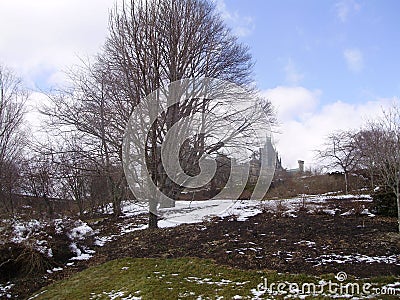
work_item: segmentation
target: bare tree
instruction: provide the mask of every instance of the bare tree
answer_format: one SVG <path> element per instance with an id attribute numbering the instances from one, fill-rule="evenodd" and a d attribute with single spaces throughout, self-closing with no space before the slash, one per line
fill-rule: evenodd
<path id="1" fill-rule="evenodd" d="M 97 145 L 95 152 L 102 163 L 104 173 L 108 176 L 115 212 L 120 210 L 120 202 L 124 195 L 126 184 L 121 167 L 121 151 L 123 135 L 131 114 L 146 96 L 159 88 L 167 95 L 172 83 L 185 78 L 213 77 L 243 85 L 251 83 L 252 61 L 247 47 L 243 46 L 225 25 L 216 11 L 213 3 L 206 0 L 177 0 L 135 1 L 131 0 L 116 6 L 110 16 L 110 31 L 103 50 L 95 59 L 95 63 L 86 63 L 82 70 L 71 73 L 72 88 L 54 97 L 54 105 L 52 109 L 45 112 L 53 118 L 53 124 L 62 125 L 85 134 L 87 149 Z M 161 164 L 160 146 L 163 142 L 167 133 L 180 121 L 197 113 L 205 113 L 215 106 L 210 99 L 188 99 L 182 103 L 170 103 L 171 99 L 167 99 L 167 108 L 165 112 L 160 109 L 161 103 L 146 108 L 145 114 L 137 119 L 137 123 L 144 122 L 149 115 L 157 116 L 148 133 L 137 138 L 146 140 L 147 165 L 152 181 L 172 200 L 181 191 L 181 187 L 170 180 Z M 188 171 L 198 163 L 198 159 L 206 152 L 217 152 L 223 144 L 219 143 L 205 145 L 205 135 L 199 134 L 188 140 L 181 155 Z M 157 227 L 157 217 L 150 209 L 149 220 L 149 228 Z M 154 205 L 173 206 L 174 202 L 155 200 Z M 237 126 L 241 131 L 248 130 L 249 121 L 243 118 L 244 126 Z M 272 116 L 270 102 L 265 102 L 264 109 Z M 226 118 L 235 118 L 228 114 Z"/>
<path id="2" fill-rule="evenodd" d="M 374 171 L 376 174 L 376 179 L 380 185 L 391 190 L 395 194 L 397 207 L 399 227 L 399 233 L 400 231 L 400 150 L 400 107 L 396 102 L 390 109 L 382 111 L 384 115 L 382 118 L 369 122 L 367 128 L 370 137 L 368 141 L 364 146 L 363 151 L 373 165 Z"/>
<path id="3" fill-rule="evenodd" d="M 58 178 L 57 177 L 57 166 L 53 163 L 50 155 L 38 153 L 28 158 L 24 167 L 24 187 L 25 193 L 29 194 L 44 202 L 47 209 L 47 214 L 51 219 L 54 215 L 54 202 L 51 200 L 59 195 L 59 185 L 57 185 Z"/>
<path id="4" fill-rule="evenodd" d="M 372 148 L 370 148 L 375 146 L 382 142 L 383 137 L 381 132 L 375 129 L 371 128 L 364 128 L 355 134 L 354 139 L 359 155 L 359 168 L 364 170 L 367 172 L 371 186 L 371 189 L 374 189 L 376 183 L 375 179 L 378 175 L 377 173 L 377 169 L 378 163 L 374 160 L 377 158 L 372 155 L 371 151 L 374 152 Z"/>
<path id="5" fill-rule="evenodd" d="M 110 36 L 106 42 L 104 54 L 101 58 L 116 79 L 115 84 L 122 97 L 114 98 L 119 104 L 114 106 L 124 108 L 125 114 L 121 114 L 127 118 L 142 99 L 159 88 L 171 96 L 171 83 L 186 78 L 197 78 L 208 77 L 221 79 L 243 85 L 251 82 L 252 61 L 247 47 L 241 45 L 224 24 L 211 2 L 203 0 L 157 0 L 155 1 L 131 1 L 115 8 L 110 19 Z M 161 166 L 159 145 L 163 143 L 166 133 L 181 120 L 198 112 L 206 113 L 213 107 L 212 99 L 188 99 L 182 103 L 167 102 L 165 113 L 161 108 L 161 102 L 147 109 L 147 116 L 158 115 L 149 133 L 146 146 L 148 167 L 153 182 L 172 200 L 182 187 L 173 183 Z M 206 146 L 204 133 L 191 137 L 184 146 L 187 150 L 181 152 L 186 171 L 190 173 L 202 155 L 207 152 L 217 152 L 223 143 Z M 149 227 L 157 227 L 157 218 L 150 210 Z M 174 206 L 173 201 L 169 203 L 161 202 L 162 207 Z M 126 120 L 119 123 L 126 125 Z M 171 99 L 181 96 L 175 95 Z"/>
<path id="6" fill-rule="evenodd" d="M 0 65 L 0 200 L 4 206 L 13 211 L 13 198 L 18 180 L 19 167 L 22 157 L 22 151 L 26 143 L 26 137 L 21 127 L 22 125 L 24 113 L 24 105 L 28 97 L 27 91 L 23 88 L 21 80 L 14 75 L 12 71 Z"/>
<path id="7" fill-rule="evenodd" d="M 65 141 L 57 147 L 52 147 L 46 151 L 52 156 L 52 162 L 58 166 L 56 175 L 60 182 L 61 188 L 60 198 L 67 200 L 71 200 L 78 208 L 80 217 L 83 215 L 88 204 L 90 196 L 90 181 L 94 170 L 93 163 L 88 158 L 85 151 L 81 148 L 79 136 L 73 135 L 68 135 L 68 140 Z"/>
<path id="8" fill-rule="evenodd" d="M 117 108 L 112 107 L 110 102 L 112 83 L 105 82 L 110 80 L 97 63 L 94 67 L 88 62 L 82 67 L 70 72 L 71 87 L 49 95 L 53 105 L 42 110 L 43 113 L 50 117 L 49 124 L 54 130 L 58 130 L 63 139 L 69 144 L 68 140 L 74 139 L 73 135 L 79 133 L 79 148 L 75 142 L 75 148 L 70 151 L 75 160 L 86 160 L 86 166 L 91 166 L 92 171 L 96 171 L 107 180 L 107 196 L 112 203 L 115 217 L 121 213 L 121 201 L 125 198 L 126 185 L 122 167 L 121 149 L 123 129 L 119 123 L 114 121 L 114 114 L 118 114 Z M 74 167 L 76 172 L 80 172 L 79 168 Z"/>
<path id="9" fill-rule="evenodd" d="M 359 154 L 357 146 L 354 139 L 354 134 L 350 131 L 339 131 L 329 135 L 326 141 L 322 150 L 317 150 L 317 157 L 324 163 L 325 167 L 332 169 L 339 168 L 344 173 L 345 187 L 345 193 L 347 194 L 349 190 L 349 176 L 352 171 L 356 168 L 359 161 Z"/>

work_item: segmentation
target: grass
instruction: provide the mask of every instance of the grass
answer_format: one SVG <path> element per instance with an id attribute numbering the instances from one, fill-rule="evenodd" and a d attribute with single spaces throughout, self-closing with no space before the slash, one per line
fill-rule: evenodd
<path id="1" fill-rule="evenodd" d="M 213 261 L 195 258 L 163 259 L 142 259 L 125 258 L 108 262 L 88 269 L 76 274 L 68 279 L 49 285 L 33 295 L 30 299 L 244 299 L 283 298 L 283 294 L 277 295 L 270 294 L 265 288 L 265 283 L 268 287 L 272 283 L 285 283 L 287 288 L 289 283 L 297 283 L 300 287 L 303 282 L 318 284 L 321 280 L 339 283 L 332 275 L 317 277 L 300 274 L 301 275 L 280 274 L 270 271 L 248 271 L 217 265 Z M 400 278 L 390 277 L 381 277 L 374 281 L 374 286 L 380 286 L 398 281 Z M 362 281 L 350 278 L 349 281 L 362 284 Z M 313 299 L 317 298 L 324 299 L 328 294 L 324 296 L 313 295 Z M 258 294 L 262 298 L 256 298 Z M 385 299 L 383 296 L 378 299 Z"/>

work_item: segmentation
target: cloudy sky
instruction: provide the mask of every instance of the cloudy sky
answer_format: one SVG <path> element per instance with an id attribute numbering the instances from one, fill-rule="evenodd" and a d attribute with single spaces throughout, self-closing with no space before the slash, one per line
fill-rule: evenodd
<path id="1" fill-rule="evenodd" d="M 307 167 L 313 165 L 314 150 L 319 148 L 325 136 L 335 130 L 358 127 L 400 97 L 400 32 L 399 28 L 400 2 L 395 0 L 373 0 L 365 1 L 347 0 L 331 1 L 309 0 L 269 0 L 216 0 L 218 11 L 244 44 L 249 45 L 255 61 L 255 78 L 264 95 L 274 103 L 280 123 L 275 139 L 285 167 L 294 168 L 298 159 L 304 159 Z M 62 83 L 64 79 L 62 71 L 74 64 L 79 64 L 79 58 L 92 55 L 99 51 L 107 32 L 108 13 L 115 0 L 0 0 L 0 62 L 14 69 L 33 91 L 32 98 L 37 102 L 43 98 L 40 91 Z"/>

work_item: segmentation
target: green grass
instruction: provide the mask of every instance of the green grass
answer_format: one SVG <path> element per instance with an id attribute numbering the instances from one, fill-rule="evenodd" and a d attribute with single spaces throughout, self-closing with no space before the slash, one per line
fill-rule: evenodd
<path id="1" fill-rule="evenodd" d="M 300 285 L 305 282 L 318 284 L 321 279 L 327 281 L 338 282 L 333 275 L 318 277 L 303 275 L 280 274 L 270 271 L 247 271 L 218 265 L 211 261 L 194 258 L 164 259 L 138 259 L 126 258 L 108 262 L 88 269 L 76 274 L 70 278 L 53 284 L 36 293 L 29 299 L 173 299 L 235 299 L 234 296 L 239 295 L 236 299 L 253 299 L 257 293 L 257 285 L 264 298 L 283 298 L 283 295 L 270 295 L 262 286 L 267 280 L 268 286 L 272 283 L 296 283 Z M 379 286 L 389 283 L 400 281 L 399 278 L 389 277 L 381 277 L 374 283 Z M 351 278 L 351 282 L 363 283 Z M 328 297 L 319 296 L 320 299 Z"/>

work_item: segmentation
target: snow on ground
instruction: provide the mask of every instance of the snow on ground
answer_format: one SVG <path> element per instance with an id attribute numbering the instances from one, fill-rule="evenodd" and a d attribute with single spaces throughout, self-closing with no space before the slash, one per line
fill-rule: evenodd
<path id="1" fill-rule="evenodd" d="M 193 201 L 189 202 L 185 201 L 176 201 L 176 206 L 173 208 L 161 209 L 160 212 L 161 219 L 159 222 L 159 227 L 172 227 L 186 223 L 198 223 L 203 222 L 206 218 L 214 216 L 221 217 L 237 216 L 237 221 L 244 221 L 248 218 L 262 212 L 260 205 L 260 201 L 252 200 L 241 201 L 237 200 L 208 200 L 206 201 Z"/>
<path id="2" fill-rule="evenodd" d="M 13 223 L 13 233 L 12 242 L 16 243 L 20 243 L 25 240 L 29 238 L 34 232 L 41 230 L 44 226 L 37 220 L 33 219 L 27 222 L 18 221 L 18 220 Z"/>
<path id="3" fill-rule="evenodd" d="M 95 299 L 104 298 L 104 296 L 108 296 L 108 299 L 112 300 L 113 299 L 132 300 L 138 300 L 142 299 L 142 297 L 133 295 L 131 293 L 128 295 L 124 295 L 128 293 L 129 292 L 118 290 L 120 291 L 111 290 L 113 291 L 107 292 L 102 292 L 101 294 L 91 293 L 91 295 L 89 299 Z M 140 294 L 140 291 L 138 291 L 134 293 L 137 295 Z"/>
<path id="4" fill-rule="evenodd" d="M 286 199 L 259 201 L 255 200 L 217 200 L 195 201 L 176 201 L 176 207 L 159 209 L 159 220 L 158 224 L 160 228 L 172 227 L 187 223 L 200 223 L 212 217 L 232 217 L 241 222 L 264 211 L 271 212 L 282 212 L 288 217 L 295 218 L 300 207 L 311 213 L 316 211 L 335 216 L 340 210 L 327 207 L 327 201 L 373 201 L 369 195 L 344 195 L 324 194 L 322 195 L 301 195 L 297 197 Z M 57 234 L 66 233 L 71 242 L 70 247 L 75 255 L 66 266 L 73 265 L 76 260 L 90 259 L 95 252 L 80 243 L 87 238 L 92 237 L 96 246 L 103 246 L 119 235 L 123 235 L 130 232 L 147 228 L 144 217 L 142 224 L 137 216 L 148 213 L 148 207 L 147 203 L 130 202 L 123 202 L 121 222 L 117 225 L 120 229 L 118 233 L 106 235 L 99 230 L 94 230 L 86 222 L 61 219 L 53 220 L 53 225 Z M 314 258 L 310 261 L 318 265 L 334 262 L 339 263 L 358 263 L 362 262 L 371 263 L 375 262 L 382 263 L 399 263 L 396 256 L 380 256 L 374 257 L 358 254 L 349 255 L 335 254 L 329 254 Z M 12 225 L 13 231 L 13 242 L 23 242 L 35 236 L 35 232 L 40 231 L 47 225 L 36 220 L 31 220 L 27 222 L 14 221 Z M 101 297 L 128 299 L 141 299 L 140 293 L 126 295 L 122 290 L 116 291 L 112 290 L 98 295 L 92 294 L 91 299 Z M 206 278 L 187 277 L 187 281 L 199 284 L 212 284 L 218 286 L 237 284 L 242 284 L 226 280 L 216 281 Z M 36 248 L 47 252 L 50 257 L 51 251 L 44 239 L 36 239 Z M 252 299 L 260 299 L 266 296 L 266 290 L 251 289 Z M 7 291 L 12 288 L 12 282 L 0 286 L 0 297 L 7 297 Z M 314 241 L 301 240 L 294 244 L 303 245 L 312 248 L 316 246 Z M 262 248 L 254 247 L 234 249 L 240 254 L 250 250 L 256 252 Z M 288 252 L 280 252 L 275 254 L 288 260 L 292 259 L 292 254 Z M 341 216 L 349 216 L 357 213 L 355 208 L 341 214 Z M 364 209 L 359 213 L 371 217 L 375 217 L 368 209 Z M 396 283 L 386 287 L 399 289 L 400 283 Z M 63 268 L 52 268 L 48 273 L 61 271 Z M 233 299 L 241 299 L 241 296 L 237 295 Z"/>
<path id="5" fill-rule="evenodd" d="M 116 236 L 115 235 L 112 235 L 108 236 L 98 236 L 95 238 L 94 245 L 101 247 L 105 245 L 108 242 L 112 241 Z"/>
<path id="6" fill-rule="evenodd" d="M 363 209 L 363 210 L 360 214 L 369 216 L 370 217 L 375 217 L 375 214 L 372 214 L 371 211 L 370 213 L 368 209 Z"/>
<path id="7" fill-rule="evenodd" d="M 69 260 L 87 260 L 91 258 L 93 255 L 91 254 L 95 252 L 93 250 L 89 250 L 83 251 L 77 246 L 75 242 L 72 242 L 70 246 L 71 251 L 75 253 L 77 255 L 73 257 Z"/>
<path id="8" fill-rule="evenodd" d="M 262 201 L 254 200 L 225 200 L 187 201 L 176 201 L 176 207 L 159 209 L 159 220 L 158 224 L 160 228 L 172 227 L 189 223 L 199 223 L 213 217 L 233 217 L 239 221 L 243 221 L 264 211 L 273 212 L 280 211 L 288 217 L 295 218 L 300 206 L 311 212 L 321 209 L 324 213 L 333 215 L 337 213 L 338 209 L 329 209 L 326 205 L 327 200 L 344 200 L 371 201 L 370 195 L 334 195 L 329 193 L 321 195 L 301 195 L 297 197 L 287 199 Z M 86 223 L 80 220 L 64 219 L 55 219 L 50 222 L 40 221 L 34 219 L 26 221 L 16 220 L 2 220 L 0 225 L 11 228 L 12 232 L 10 238 L 11 242 L 29 244 L 42 253 L 50 257 L 52 256 L 52 251 L 47 241 L 52 238 L 46 232 L 46 228 L 53 227 L 56 234 L 65 233 L 71 241 L 70 248 L 76 255 L 72 260 L 88 259 L 93 256 L 94 251 L 82 245 L 87 238 L 93 237 L 95 246 L 103 246 L 120 235 L 147 228 L 146 218 L 139 222 L 137 217 L 148 212 L 148 203 L 141 203 L 129 201 L 122 204 L 122 216 L 119 233 L 102 235 L 101 230 L 95 230 Z M 373 217 L 374 215 L 365 209 L 360 213 Z M 342 216 L 355 214 L 354 210 L 342 213 Z"/>
<path id="9" fill-rule="evenodd" d="M 53 252 L 50 246 L 49 242 L 55 238 L 55 235 L 65 235 L 70 241 L 70 248 L 76 255 L 73 260 L 89 259 L 92 255 L 95 252 L 84 246 L 86 239 L 96 234 L 96 232 L 86 223 L 80 220 L 75 220 L 68 218 L 49 220 L 40 220 L 34 219 L 26 220 L 15 218 L 14 219 L 2 220 L 0 222 L 1 225 L 9 229 L 4 231 L 4 236 L 1 241 L 1 243 L 10 242 L 23 245 L 36 250 L 49 257 L 53 257 Z"/>
<path id="10" fill-rule="evenodd" d="M 71 240 L 82 240 L 86 237 L 92 235 L 93 235 L 93 229 L 85 223 L 81 221 L 79 222 L 77 222 L 76 227 L 72 228 L 68 235 Z"/>
<path id="11" fill-rule="evenodd" d="M 306 259 L 308 261 L 317 263 L 316 266 L 321 265 L 328 264 L 333 262 L 341 264 L 362 263 L 362 262 L 367 263 L 378 263 L 393 264 L 400 265 L 397 255 L 385 256 L 377 256 L 373 257 L 365 255 L 357 254 L 351 255 L 331 254 L 327 254 L 316 258 Z"/>
<path id="12" fill-rule="evenodd" d="M 323 207 L 327 200 L 341 200 L 372 201 L 370 195 L 334 195 L 329 193 L 320 195 L 301 195 L 297 197 L 287 199 L 259 201 L 255 200 L 215 200 L 193 201 L 176 201 L 174 208 L 164 208 L 159 210 L 159 219 L 158 226 L 161 228 L 173 227 L 182 224 L 199 223 L 209 218 L 214 216 L 223 218 L 233 216 L 239 221 L 243 221 L 264 211 L 275 212 L 282 209 L 286 216 L 295 218 L 299 207 L 304 205 L 310 212 L 314 211 Z M 148 209 L 147 203 L 130 202 L 123 205 L 123 215 L 125 219 L 131 217 L 141 214 L 147 213 Z M 138 230 L 147 229 L 147 224 L 135 225 L 127 223 L 121 229 L 121 235 Z M 334 215 L 340 210 L 336 209 L 328 209 L 326 208 L 322 211 L 327 214 Z M 103 237 L 97 241 L 97 245 L 103 245 L 112 238 Z M 368 210 L 364 210 L 365 215 L 374 216 Z"/>
<path id="13" fill-rule="evenodd" d="M 0 298 L 10 298 L 13 296 L 8 292 L 14 285 L 14 284 L 10 282 L 8 282 L 4 284 L 0 284 Z"/>

